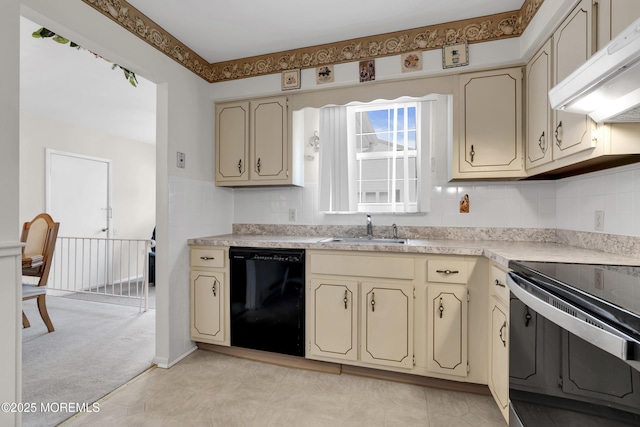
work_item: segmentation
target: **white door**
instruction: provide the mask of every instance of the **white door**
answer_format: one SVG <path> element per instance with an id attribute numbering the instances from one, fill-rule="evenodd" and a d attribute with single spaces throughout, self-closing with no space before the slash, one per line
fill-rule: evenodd
<path id="1" fill-rule="evenodd" d="M 59 238 L 83 238 L 81 239 L 59 239 L 52 273 L 55 289 L 84 290 L 105 285 L 109 279 L 108 262 L 113 249 L 106 239 L 110 237 L 111 208 L 110 203 L 110 160 L 47 149 L 46 154 L 47 167 L 46 180 L 46 208 L 55 221 L 60 222 Z M 65 262 L 61 262 L 61 257 L 66 258 Z"/>
<path id="2" fill-rule="evenodd" d="M 56 221 L 60 222 L 59 236 L 68 237 L 109 237 L 110 216 L 110 160 L 51 150 L 47 150 L 47 210 Z"/>

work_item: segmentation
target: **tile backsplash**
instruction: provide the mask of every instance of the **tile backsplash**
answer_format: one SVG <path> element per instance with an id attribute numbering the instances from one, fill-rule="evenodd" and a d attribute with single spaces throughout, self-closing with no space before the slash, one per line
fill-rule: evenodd
<path id="1" fill-rule="evenodd" d="M 554 181 L 444 183 L 431 187 L 431 211 L 423 215 L 404 215 L 372 214 L 374 224 L 387 225 L 394 223 L 406 226 L 551 228 L 624 235 L 640 236 L 640 165 L 631 165 Z M 234 190 L 234 223 L 255 224 L 324 225 L 360 225 L 364 223 L 364 214 L 326 214 L 318 210 L 318 188 L 316 182 L 309 182 L 302 188 L 241 188 Z M 470 195 L 470 213 L 459 213 L 459 203 L 465 194 Z M 604 211 L 603 231 L 595 231 L 595 211 Z M 290 221 L 290 209 L 295 209 L 296 221 Z"/>

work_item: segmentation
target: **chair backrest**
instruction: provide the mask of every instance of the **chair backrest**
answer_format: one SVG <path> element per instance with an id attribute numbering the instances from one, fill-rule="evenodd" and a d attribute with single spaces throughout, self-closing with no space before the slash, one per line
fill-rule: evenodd
<path id="1" fill-rule="evenodd" d="M 43 213 L 37 216 L 30 222 L 24 223 L 21 238 L 21 242 L 25 243 L 23 250 L 23 257 L 31 257 L 41 255 L 43 259 L 41 265 L 31 268 L 23 268 L 22 273 L 25 276 L 41 277 L 37 286 L 45 286 L 47 282 L 52 261 L 58 232 L 60 224 L 54 221 L 49 214 Z"/>

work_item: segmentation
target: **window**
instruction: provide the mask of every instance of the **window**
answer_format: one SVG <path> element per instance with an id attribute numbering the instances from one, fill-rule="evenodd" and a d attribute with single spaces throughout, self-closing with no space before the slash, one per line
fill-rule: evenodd
<path id="1" fill-rule="evenodd" d="M 439 97 L 435 96 L 421 99 L 405 98 L 392 101 L 378 101 L 374 103 L 322 108 L 320 112 L 320 209 L 329 212 L 379 212 L 404 213 L 427 212 L 429 204 L 428 190 L 430 173 L 429 169 L 432 128 L 431 112 L 432 104 Z"/>
<path id="2" fill-rule="evenodd" d="M 418 175 L 417 146 L 418 137 L 417 120 L 418 103 L 414 102 L 408 102 L 369 106 L 356 106 L 347 108 L 347 120 L 354 120 L 354 132 L 347 135 L 348 144 L 355 144 L 356 167 L 355 178 L 357 211 L 362 212 L 417 212 Z"/>

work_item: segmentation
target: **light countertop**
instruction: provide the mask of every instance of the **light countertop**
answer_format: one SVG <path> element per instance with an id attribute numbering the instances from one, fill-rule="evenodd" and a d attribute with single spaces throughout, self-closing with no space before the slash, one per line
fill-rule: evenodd
<path id="1" fill-rule="evenodd" d="M 570 262 L 595 264 L 640 265 L 640 258 L 575 247 L 556 243 L 522 242 L 475 240 L 432 240 L 410 239 L 408 244 L 334 243 L 324 243 L 319 241 L 331 236 L 246 235 L 242 233 L 188 239 L 188 244 L 194 246 L 214 246 L 229 247 L 234 246 L 264 248 L 294 248 L 320 250 L 335 250 L 449 255 L 472 256 L 483 256 L 507 267 L 510 260 L 554 262 Z"/>

